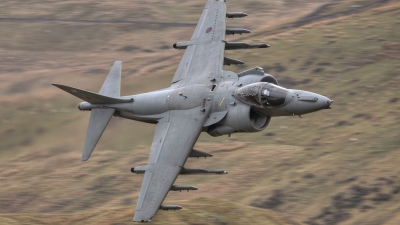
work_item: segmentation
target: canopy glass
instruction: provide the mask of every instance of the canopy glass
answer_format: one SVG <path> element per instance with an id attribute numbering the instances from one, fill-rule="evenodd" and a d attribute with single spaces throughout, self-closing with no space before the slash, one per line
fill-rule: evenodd
<path id="1" fill-rule="evenodd" d="M 236 90 L 235 95 L 239 100 L 250 105 L 262 108 L 271 107 L 275 107 L 284 104 L 287 93 L 287 89 L 281 87 L 270 83 L 262 82 L 247 85 Z"/>

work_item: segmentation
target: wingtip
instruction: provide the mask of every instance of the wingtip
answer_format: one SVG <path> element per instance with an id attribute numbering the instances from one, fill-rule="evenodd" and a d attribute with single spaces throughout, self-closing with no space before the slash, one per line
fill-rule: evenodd
<path id="1" fill-rule="evenodd" d="M 86 161 L 90 158 L 88 157 L 83 157 L 82 156 L 81 161 Z"/>
<path id="2" fill-rule="evenodd" d="M 63 90 L 63 88 L 66 88 L 67 86 L 61 84 L 57 84 L 53 83 L 52 85 Z"/>
<path id="3" fill-rule="evenodd" d="M 132 221 L 134 222 L 145 223 L 151 222 L 151 219 L 154 217 L 155 213 L 155 211 L 152 216 L 148 215 L 148 213 L 141 211 L 135 211 L 133 217 Z"/>

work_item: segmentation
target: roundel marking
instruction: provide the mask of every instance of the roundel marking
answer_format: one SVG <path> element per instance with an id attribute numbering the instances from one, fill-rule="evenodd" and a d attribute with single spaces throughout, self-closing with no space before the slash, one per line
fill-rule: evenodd
<path id="1" fill-rule="evenodd" d="M 210 33 L 212 29 L 212 27 L 209 27 L 206 31 L 206 33 Z"/>

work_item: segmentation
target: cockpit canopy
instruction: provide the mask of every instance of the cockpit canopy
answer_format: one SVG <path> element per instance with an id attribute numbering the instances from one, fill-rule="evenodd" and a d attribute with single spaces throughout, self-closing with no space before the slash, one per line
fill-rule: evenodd
<path id="1" fill-rule="evenodd" d="M 270 83 L 263 82 L 260 82 L 248 85 L 247 85 L 236 90 L 235 93 L 235 97 L 241 101 L 247 104 L 261 108 L 271 107 L 275 107 L 284 104 L 287 93 L 287 89 L 281 87 Z"/>

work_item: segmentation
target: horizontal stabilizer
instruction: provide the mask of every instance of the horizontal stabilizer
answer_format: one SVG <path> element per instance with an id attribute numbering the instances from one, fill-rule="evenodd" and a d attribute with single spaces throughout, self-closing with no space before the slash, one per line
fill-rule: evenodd
<path id="1" fill-rule="evenodd" d="M 227 12 L 226 15 L 227 18 L 240 18 L 248 16 L 248 14 L 241 12 Z"/>
<path id="2" fill-rule="evenodd" d="M 198 190 L 198 188 L 193 186 L 179 185 L 174 185 L 171 187 L 171 191 L 177 191 L 188 190 L 186 191 L 193 190 Z"/>
<path id="3" fill-rule="evenodd" d="M 115 109 L 111 108 L 92 108 L 88 127 L 85 141 L 84 148 L 82 155 L 82 161 L 84 161 L 88 160 L 90 156 L 98 142 L 107 125 L 109 122 L 115 111 Z"/>
<path id="4" fill-rule="evenodd" d="M 226 57 L 224 57 L 224 65 L 229 65 L 227 66 L 233 65 L 246 64 L 242 61 Z"/>
<path id="5" fill-rule="evenodd" d="M 246 33 L 251 33 L 250 30 L 249 30 L 242 28 L 226 28 L 226 35 L 230 35 Z"/>
<path id="6" fill-rule="evenodd" d="M 92 92 L 71 87 L 64 85 L 56 84 L 52 84 L 55 86 L 79 98 L 83 100 L 92 104 L 110 104 L 123 103 L 132 102 L 133 100 L 134 99 L 120 98 L 110 97 Z"/>
<path id="7" fill-rule="evenodd" d="M 221 169 L 214 170 L 210 170 L 198 168 L 182 168 L 180 175 L 181 174 L 213 174 L 227 174 L 228 172 Z"/>
<path id="8" fill-rule="evenodd" d="M 214 155 L 207 153 L 203 152 L 193 149 L 190 154 L 189 157 L 194 157 L 196 158 L 203 157 L 207 158 L 205 157 L 211 157 Z"/>
<path id="9" fill-rule="evenodd" d="M 225 50 L 245 49 L 260 48 L 266 48 L 271 47 L 267 44 L 263 43 L 259 43 L 251 44 L 244 42 L 226 42 L 225 46 Z"/>
<path id="10" fill-rule="evenodd" d="M 178 210 L 182 209 L 182 207 L 178 205 L 160 205 L 160 209 L 163 210 L 167 211 L 170 210 Z"/>

